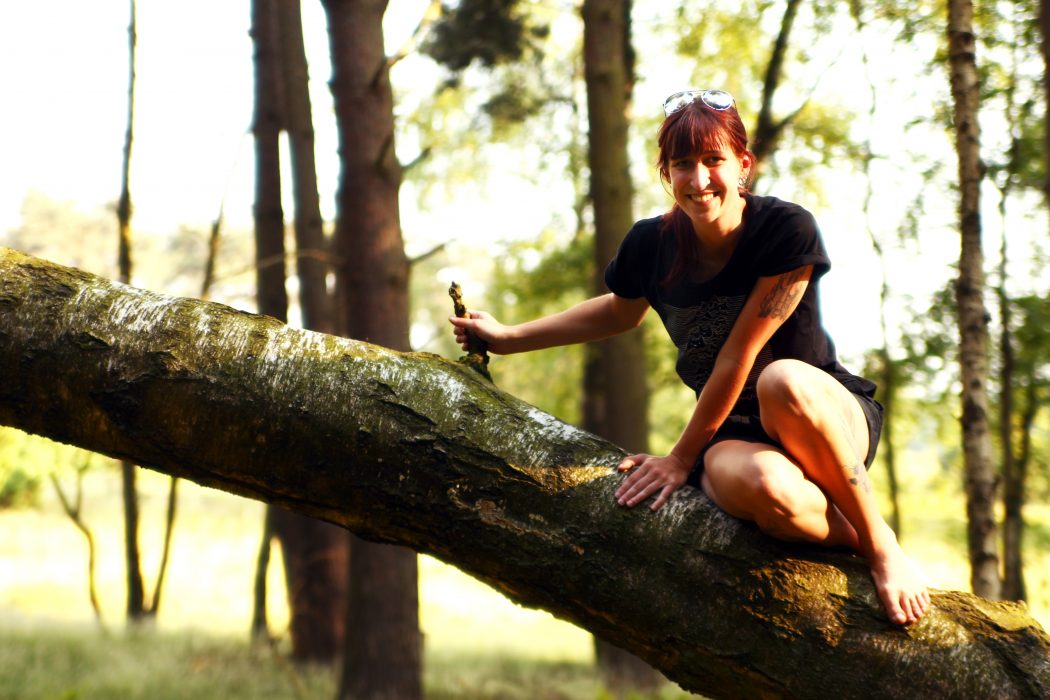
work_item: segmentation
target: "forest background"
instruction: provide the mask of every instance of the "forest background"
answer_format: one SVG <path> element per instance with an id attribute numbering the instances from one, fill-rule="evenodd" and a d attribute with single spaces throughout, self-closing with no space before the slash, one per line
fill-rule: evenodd
<path id="1" fill-rule="evenodd" d="M 906 545 L 941 588 L 969 589 L 952 288 L 959 254 L 956 167 L 941 4 L 798 3 L 783 75 L 771 103 L 772 113 L 791 118 L 754 189 L 802 203 L 816 214 L 834 264 L 822 287 L 825 322 L 846 365 L 878 376 L 892 363 L 901 382 L 894 398 L 897 493 L 893 499 L 878 463 L 872 474 Z M 392 66 L 398 158 L 406 167 L 399 198 L 406 253 L 411 260 L 411 347 L 456 357 L 445 326 L 450 281 L 461 282 L 468 302 L 513 321 L 558 308 L 588 294 L 590 213 L 587 209 L 585 90 L 580 62 L 581 14 L 573 3 L 522 3 L 536 31 L 522 60 L 452 73 L 412 42 L 435 6 L 421 0 L 394 0 L 385 14 L 387 54 L 411 49 Z M 223 230 L 211 298 L 246 310 L 256 309 L 252 216 L 256 169 L 251 142 L 254 88 L 247 3 L 142 3 L 138 6 L 134 152 L 129 178 L 134 194 L 134 285 L 185 296 L 199 295 L 210 232 L 221 210 Z M 4 109 L 0 171 L 0 244 L 117 279 L 115 202 L 119 193 L 127 113 L 128 6 L 64 3 L 3 9 L 0 31 Z M 1045 400 L 1047 298 L 1045 164 L 1040 156 L 1046 101 L 1034 6 L 1002 1 L 978 6 L 982 96 L 983 222 L 993 334 L 1003 318 L 996 292 L 1016 309 L 1009 329 L 1026 374 L 1008 389 L 1032 398 L 1032 415 L 1016 428 L 1029 438 L 1025 501 L 1027 600 L 1044 626 L 1050 618 L 1050 521 Z M 90 623 L 85 544 L 61 509 L 51 476 L 69 493 L 81 476 L 86 489 L 82 511 L 96 533 L 101 611 L 112 625 L 124 599 L 117 471 L 107 461 L 6 430 L 0 432 L 0 516 L 6 537 L 0 551 L 0 634 L 41 634 L 40 625 Z M 656 215 L 670 203 L 653 167 L 654 138 L 664 96 L 688 86 L 725 88 L 736 96 L 746 123 L 756 123 L 764 94 L 763 78 L 789 2 L 690 4 L 635 2 L 630 26 L 636 54 L 629 147 L 637 217 Z M 222 494 L 185 489 L 158 628 L 226 635 L 246 633 L 251 616 L 250 589 L 262 527 L 261 506 Z M 434 561 L 422 567 L 420 592 L 427 648 L 583 661 L 591 654 L 587 636 L 539 614 L 520 610 Z M 493 361 L 499 386 L 571 422 L 580 422 L 583 353 L 574 347 Z M 324 221 L 334 222 L 339 171 L 327 32 L 320 2 L 302 6 L 316 139 L 317 186 Z M 646 337 L 652 449 L 667 449 L 692 401 L 673 375 L 673 362 L 656 326 Z M 143 478 L 146 570 L 159 558 L 164 485 L 148 475 Z M 279 637 L 287 613 L 279 566 L 270 566 L 270 627 Z M 1004 396 L 994 374 L 1003 356 L 998 340 L 991 350 L 991 396 Z M 495 633 L 532 626 L 559 644 L 532 642 L 533 634 Z M 299 324 L 292 277 L 290 323 Z"/>

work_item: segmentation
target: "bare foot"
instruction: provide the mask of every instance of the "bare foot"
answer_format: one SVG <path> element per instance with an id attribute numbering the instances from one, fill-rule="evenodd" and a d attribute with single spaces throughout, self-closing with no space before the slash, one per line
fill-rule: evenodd
<path id="1" fill-rule="evenodd" d="M 931 604 L 927 588 L 929 580 L 918 567 L 902 550 L 894 537 L 884 544 L 879 551 L 867 557 L 877 592 L 891 622 L 902 625 L 912 624 L 920 619 L 928 610 Z"/>

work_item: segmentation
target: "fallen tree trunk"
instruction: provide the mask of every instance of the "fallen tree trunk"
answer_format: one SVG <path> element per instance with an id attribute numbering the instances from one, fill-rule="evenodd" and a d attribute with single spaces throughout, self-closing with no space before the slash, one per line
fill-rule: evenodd
<path id="1" fill-rule="evenodd" d="M 359 342 L 290 328 L 273 319 L 240 312 L 224 306 L 137 290 L 0 248 L 0 423 L 337 523 L 366 538 L 406 545 L 454 564 L 525 605 L 543 608 L 641 656 L 683 687 L 717 697 L 1047 697 L 1050 693 L 1050 638 L 1022 607 L 957 592 L 935 592 L 933 610 L 918 624 L 904 630 L 887 622 L 863 561 L 850 555 L 779 543 L 717 510 L 699 491 L 684 487 L 659 511 L 618 508 L 613 498 L 622 450 L 498 391 L 467 367 L 431 355 L 398 353 Z"/>

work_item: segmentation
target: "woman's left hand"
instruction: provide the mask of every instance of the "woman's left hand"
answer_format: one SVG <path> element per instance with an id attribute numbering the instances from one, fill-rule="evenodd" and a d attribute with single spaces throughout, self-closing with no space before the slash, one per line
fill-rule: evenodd
<path id="1" fill-rule="evenodd" d="M 615 496 L 620 505 L 631 507 L 645 500 L 654 493 L 660 491 L 650 508 L 655 511 L 665 503 L 672 493 L 685 484 L 692 467 L 674 454 L 663 457 L 658 457 L 646 454 L 638 454 L 626 457 L 617 467 L 618 471 L 625 472 L 634 468 L 617 490 Z"/>

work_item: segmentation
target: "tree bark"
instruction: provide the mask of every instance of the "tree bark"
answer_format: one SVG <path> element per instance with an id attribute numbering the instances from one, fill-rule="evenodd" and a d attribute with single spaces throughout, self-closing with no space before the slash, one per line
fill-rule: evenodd
<path id="1" fill-rule="evenodd" d="M 862 559 L 813 547 L 782 543 L 719 511 L 697 489 L 683 488 L 659 511 L 619 508 L 611 495 L 621 480 L 614 470 L 624 451 L 502 393 L 471 370 L 433 355 L 401 353 L 346 339 L 290 328 L 276 321 L 214 304 L 144 292 L 0 248 L 0 423 L 334 522 L 372 540 L 402 544 L 454 564 L 527 606 L 542 607 L 637 654 L 684 687 L 716 697 L 1032 697 L 1050 696 L 1050 637 L 1018 604 L 988 602 L 968 593 L 933 591 L 933 609 L 916 625 L 902 629 L 887 622 Z"/>
<path id="2" fill-rule="evenodd" d="M 301 9 L 298 0 L 254 0 L 253 5 L 253 37 L 256 47 L 256 127 L 258 156 L 257 196 L 268 198 L 256 200 L 258 280 L 259 311 L 285 320 L 288 300 L 285 288 L 285 238 L 278 142 L 282 129 L 288 133 L 295 212 L 296 267 L 299 280 L 299 298 L 303 325 L 313 330 L 331 331 L 332 321 L 326 285 L 325 249 L 316 179 L 313 131 L 301 21 Z M 293 658 L 299 661 L 335 663 L 344 649 L 349 536 L 330 524 L 281 509 L 269 509 L 264 529 L 271 531 L 281 544 L 289 606 Z M 259 580 L 256 590 L 265 593 L 265 579 Z M 264 603 L 257 602 L 256 609 L 265 612 Z"/>
<path id="3" fill-rule="evenodd" d="M 280 29 L 274 0 L 251 0 L 251 33 L 253 46 L 254 84 L 254 113 L 252 126 L 255 155 L 255 184 L 253 208 L 255 255 L 256 301 L 258 311 L 281 321 L 287 321 L 288 298 L 286 284 L 284 212 L 283 208 L 279 140 L 283 122 L 284 105 L 279 47 Z M 255 576 L 252 633 L 256 638 L 269 627 L 266 604 L 267 592 L 267 571 L 257 570 Z M 288 584 L 288 592 L 294 656 L 298 656 L 295 642 L 301 640 L 299 620 L 293 586 Z M 265 515 L 263 548 L 268 549 L 273 541 L 265 535 L 276 535 L 274 507 L 269 506 Z M 286 568 L 296 561 L 295 556 L 285 556 L 286 581 L 293 578 Z M 269 565 L 269 551 L 260 553 L 258 563 Z"/>
<path id="4" fill-rule="evenodd" d="M 756 161 L 751 170 L 750 177 L 752 185 L 756 182 L 767 159 L 773 155 L 782 132 L 795 116 L 795 113 L 778 121 L 774 120 L 772 108 L 773 100 L 782 78 L 784 61 L 787 53 L 791 31 L 801 0 L 787 0 L 778 35 L 773 47 L 766 70 L 763 83 L 762 101 L 754 132 L 751 136 L 753 153 Z"/>
<path id="5" fill-rule="evenodd" d="M 299 280 L 299 296 L 303 327 L 324 332 L 332 332 L 332 317 L 326 280 L 329 269 L 329 258 L 324 235 L 317 181 L 315 155 L 315 138 L 309 89 L 308 66 L 305 53 L 300 0 L 277 0 L 275 4 L 280 30 L 280 45 L 284 90 L 284 127 L 288 136 L 293 196 L 295 204 L 294 224 L 296 247 L 296 267 Z"/>
<path id="6" fill-rule="evenodd" d="M 630 0 L 585 0 L 582 7 L 584 47 L 583 51 L 588 111 L 588 160 L 590 175 L 590 193 L 594 214 L 594 243 L 592 295 L 608 293 L 604 280 L 604 270 L 633 221 L 632 207 L 633 193 L 628 154 L 628 137 L 630 96 L 632 92 L 629 31 Z M 642 453 L 648 450 L 648 393 L 643 335 L 641 329 L 587 345 L 584 371 L 583 428 L 608 439 L 616 438 L 632 452 Z M 661 679 L 648 664 L 597 636 L 595 647 L 596 661 L 608 685 L 615 691 L 656 688 Z"/>
<path id="7" fill-rule="evenodd" d="M 128 47 L 129 53 L 128 94 L 127 118 L 122 163 L 122 179 L 121 190 L 116 209 L 118 224 L 118 266 L 120 282 L 130 284 L 132 273 L 132 237 L 131 228 L 132 206 L 130 190 L 130 167 L 133 139 L 137 30 L 135 1 L 131 0 L 129 7 Z M 121 462 L 122 492 L 124 511 L 125 556 L 127 594 L 126 603 L 126 612 L 129 622 L 135 624 L 147 617 L 139 544 L 139 526 L 140 522 L 135 465 L 127 460 Z"/>
<path id="8" fill-rule="evenodd" d="M 1043 60 L 1044 114 L 1050 114 L 1050 0 L 1040 0 L 1038 16 L 1040 31 L 1040 44 Z M 1047 203 L 1050 206 L 1050 119 L 1044 118 L 1044 191 Z"/>
<path id="9" fill-rule="evenodd" d="M 967 501 L 968 541 L 973 593 L 992 599 L 999 598 L 1001 586 L 997 545 L 997 531 L 994 512 L 997 482 L 992 453 L 988 408 L 987 380 L 988 320 L 983 298 L 985 284 L 981 243 L 980 184 L 982 173 L 979 150 L 979 80 L 976 61 L 976 42 L 973 30 L 973 8 L 971 0 L 948 0 L 948 32 L 950 80 L 954 106 L 954 121 L 960 192 L 959 215 L 961 238 L 959 274 L 956 284 L 957 319 L 960 332 L 960 351 L 963 452 Z"/>
<path id="10" fill-rule="evenodd" d="M 399 215 L 400 167 L 394 145 L 393 97 L 382 29 L 387 0 L 324 0 L 332 60 L 331 89 L 334 101 L 339 141 L 340 170 L 334 248 L 339 260 L 337 270 L 337 318 L 343 334 L 398 350 L 409 350 L 408 262 L 404 252 Z M 338 696 L 347 700 L 411 700 L 422 697 L 422 639 L 418 618 L 418 577 L 415 551 L 356 539 L 351 546 L 345 658 Z"/>

